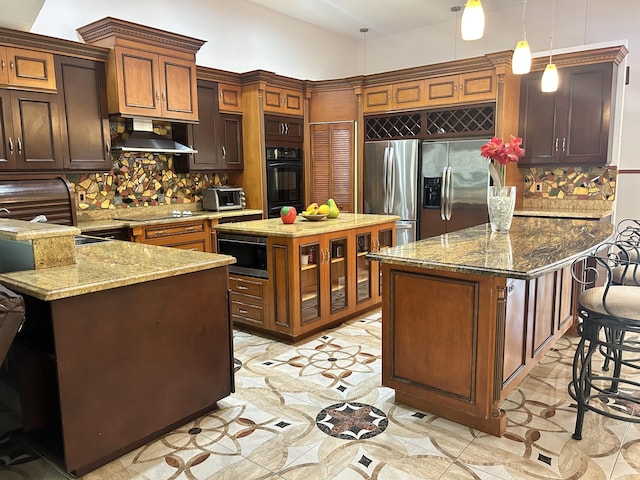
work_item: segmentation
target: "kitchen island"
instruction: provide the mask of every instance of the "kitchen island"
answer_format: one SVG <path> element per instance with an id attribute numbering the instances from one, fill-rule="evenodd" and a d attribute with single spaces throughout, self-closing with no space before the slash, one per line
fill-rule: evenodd
<path id="1" fill-rule="evenodd" d="M 113 240 L 75 246 L 75 260 L 69 265 L 0 274 L 0 283 L 24 296 L 27 320 L 14 343 L 24 430 L 34 442 L 45 448 L 69 472 L 80 476 L 215 408 L 216 402 L 233 391 L 232 335 L 227 306 L 228 266 L 234 262 L 233 257 Z"/>
<path id="2" fill-rule="evenodd" d="M 396 238 L 395 222 L 400 218 L 393 215 L 374 215 L 342 213 L 337 218 L 311 222 L 299 215 L 293 224 L 284 224 L 279 218 L 217 225 L 219 251 L 233 255 L 239 260 L 230 270 L 231 314 L 235 325 L 282 339 L 295 341 L 379 305 L 381 301 L 380 277 L 377 265 L 366 258 L 367 254 L 395 244 Z"/>
<path id="3" fill-rule="evenodd" d="M 492 233 L 488 224 L 478 226 L 369 254 L 368 258 L 381 263 L 383 283 L 382 312 L 383 334 L 383 385 L 394 388 L 397 401 L 494 435 L 501 435 L 506 429 L 506 414 L 499 406 L 539 360 L 572 325 L 575 294 L 570 268 L 573 260 L 611 236 L 614 228 L 609 223 L 578 220 L 514 217 L 510 233 Z"/>

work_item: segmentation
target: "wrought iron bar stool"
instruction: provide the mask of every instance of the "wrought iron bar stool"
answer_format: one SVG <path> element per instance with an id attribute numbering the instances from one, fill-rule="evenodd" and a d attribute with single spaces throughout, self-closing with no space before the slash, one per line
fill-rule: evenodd
<path id="1" fill-rule="evenodd" d="M 629 260 L 634 251 L 622 242 L 604 244 L 587 256 L 574 262 L 574 271 L 584 272 L 581 277 L 573 277 L 580 283 L 598 284 L 585 290 L 579 295 L 578 308 L 582 321 L 577 330 L 581 337 L 576 349 L 573 363 L 572 380 L 568 386 L 569 394 L 577 403 L 577 416 L 573 439 L 581 440 L 584 416 L 588 409 L 603 416 L 629 422 L 640 423 L 640 416 L 634 416 L 634 409 L 640 409 L 640 383 L 629 378 L 628 374 L 623 375 L 623 367 L 632 371 L 640 371 L 640 289 L 636 284 L 614 283 L 614 267 L 624 267 L 619 273 L 622 279 L 634 278 L 638 264 Z M 599 352 L 614 365 L 613 372 L 608 373 L 608 365 L 600 371 L 592 367 L 592 356 Z M 630 278 L 628 272 L 635 272 Z"/>

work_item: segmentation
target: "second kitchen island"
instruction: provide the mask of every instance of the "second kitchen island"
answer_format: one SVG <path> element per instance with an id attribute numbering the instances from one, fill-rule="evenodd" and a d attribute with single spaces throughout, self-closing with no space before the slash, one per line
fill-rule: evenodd
<path id="1" fill-rule="evenodd" d="M 492 233 L 489 224 L 482 225 L 369 254 L 368 258 L 381 262 L 383 283 L 382 314 L 383 332 L 382 345 L 382 384 L 395 389 L 395 400 L 499 437 L 506 430 L 506 414 L 499 406 L 538 361 L 573 324 L 574 285 L 570 269 L 573 260 L 609 238 L 613 232 L 612 224 L 580 220 L 515 217 L 510 233 Z"/>
<path id="2" fill-rule="evenodd" d="M 230 312 L 235 325 L 287 340 L 295 341 L 380 304 L 382 298 L 379 270 L 376 263 L 366 258 L 367 254 L 395 244 L 396 238 L 395 222 L 400 218 L 392 215 L 374 215 L 341 213 L 338 218 L 311 222 L 298 215 L 294 224 L 284 224 L 279 218 L 226 224 L 215 226 L 218 237 L 219 252 L 236 257 L 237 263 L 230 267 L 229 283 L 231 292 Z"/>

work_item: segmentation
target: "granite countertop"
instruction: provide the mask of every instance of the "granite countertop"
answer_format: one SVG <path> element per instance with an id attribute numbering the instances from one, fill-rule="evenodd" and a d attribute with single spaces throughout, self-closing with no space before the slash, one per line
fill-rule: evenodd
<path id="1" fill-rule="evenodd" d="M 300 215 L 296 217 L 295 224 L 284 224 L 280 218 L 267 219 L 236 223 L 221 224 L 213 227 L 218 232 L 273 237 L 299 237 L 322 234 L 363 227 L 372 226 L 388 222 L 395 222 L 401 218 L 394 215 L 383 215 L 340 213 L 339 217 L 332 219 L 326 219 L 319 221 L 308 221 Z"/>
<path id="2" fill-rule="evenodd" d="M 367 258 L 385 263 L 413 266 L 449 271 L 499 276 L 527 280 L 564 267 L 568 265 L 582 254 L 610 238 L 613 232 L 613 227 L 610 223 L 593 221 L 550 218 L 514 217 L 510 233 L 492 233 L 489 223 L 408 244 L 398 246 L 367 254 Z"/>
<path id="3" fill-rule="evenodd" d="M 217 212 L 201 210 L 193 210 L 192 215 L 188 216 L 173 217 L 171 210 L 162 209 L 158 207 L 142 207 L 127 211 L 121 210 L 117 211 L 99 212 L 95 216 L 82 215 L 82 219 L 78 219 L 78 228 L 84 233 L 88 233 L 96 231 L 120 228 L 128 228 L 156 224 L 165 224 L 205 219 L 210 220 L 219 219 L 227 217 L 238 217 L 250 215 L 262 214 L 262 210 L 251 209 L 224 211 L 226 212 Z"/>
<path id="4" fill-rule="evenodd" d="M 599 220 L 613 215 L 613 210 L 609 209 L 605 210 L 596 210 L 554 209 L 550 210 L 544 209 L 545 210 L 529 209 L 522 209 L 514 211 L 514 216 L 540 217 L 555 218 L 580 219 L 592 219 Z"/>
<path id="5" fill-rule="evenodd" d="M 0 274 L 0 282 L 10 289 L 46 301 L 55 300 L 129 285 L 223 266 L 235 263 L 235 259 L 230 256 L 113 240 L 90 244 L 76 247 L 76 264 L 35 270 L 26 270 Z"/>
<path id="6" fill-rule="evenodd" d="M 54 224 L 35 222 L 29 222 L 21 220 L 16 220 L 5 218 L 0 218 L 0 239 L 19 241 L 58 237 L 74 236 L 80 234 L 80 229 L 74 227 Z"/>

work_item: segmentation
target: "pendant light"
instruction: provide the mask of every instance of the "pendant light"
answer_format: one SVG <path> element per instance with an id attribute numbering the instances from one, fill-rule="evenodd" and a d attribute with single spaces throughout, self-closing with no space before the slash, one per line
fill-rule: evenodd
<path id="1" fill-rule="evenodd" d="M 523 25 L 523 39 L 517 42 L 512 59 L 512 74 L 526 74 L 530 72 L 532 59 L 529 45 L 526 39 L 526 35 L 525 16 L 527 0 L 523 0 L 522 27 Z"/>
<path id="2" fill-rule="evenodd" d="M 467 0 L 463 12 L 461 22 L 461 35 L 463 40 L 476 40 L 482 38 L 484 31 L 484 14 L 480 0 Z"/>
<path id="3" fill-rule="evenodd" d="M 549 62 L 546 66 L 541 81 L 541 92 L 553 92 L 557 91 L 559 81 L 557 67 L 552 61 L 553 36 L 555 16 L 555 0 L 553 0 L 552 10 L 551 34 L 550 39 Z"/>

